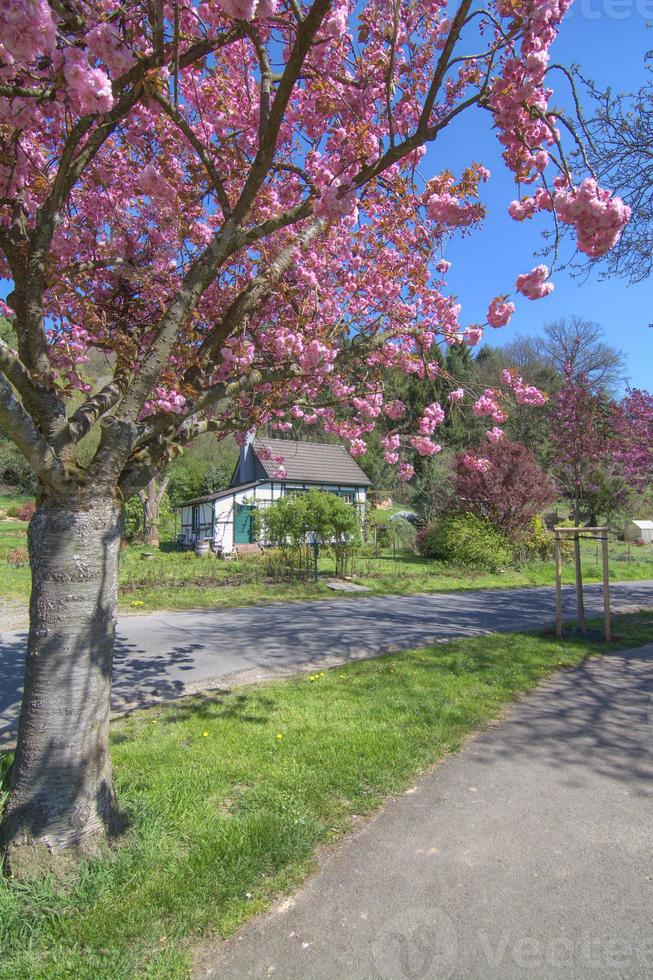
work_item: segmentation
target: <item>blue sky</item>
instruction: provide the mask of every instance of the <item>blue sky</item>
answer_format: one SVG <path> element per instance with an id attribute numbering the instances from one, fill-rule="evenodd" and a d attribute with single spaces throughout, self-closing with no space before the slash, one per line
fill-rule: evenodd
<path id="1" fill-rule="evenodd" d="M 448 276 L 450 289 L 463 304 L 462 323 L 484 321 L 489 299 L 496 293 L 513 292 L 515 277 L 544 259 L 533 256 L 544 245 L 540 235 L 546 219 L 515 223 L 507 216 L 507 204 L 516 197 L 514 181 L 501 162 L 499 141 L 489 127 L 487 111 L 474 110 L 430 150 L 423 170 L 459 169 L 471 161 L 484 163 L 492 172 L 492 177 L 481 193 L 489 212 L 484 227 L 465 239 L 458 238 L 448 244 L 444 254 L 453 264 Z M 596 273 L 583 282 L 562 271 L 554 273 L 555 290 L 549 297 L 533 302 L 519 296 L 516 301 L 517 310 L 508 328 L 487 331 L 485 339 L 494 344 L 506 343 L 517 334 L 537 334 L 547 322 L 574 314 L 601 323 L 609 342 L 626 352 L 631 385 L 653 390 L 653 330 L 647 327 L 653 320 L 653 280 L 631 287 L 622 279 L 601 280 Z M 653 47 L 653 13 L 653 0 L 575 0 L 551 52 L 553 62 L 579 65 L 583 73 L 602 87 L 610 86 L 616 91 L 636 90 L 645 79 L 644 53 Z M 564 90 L 562 74 L 555 73 L 555 103 L 564 102 Z"/>

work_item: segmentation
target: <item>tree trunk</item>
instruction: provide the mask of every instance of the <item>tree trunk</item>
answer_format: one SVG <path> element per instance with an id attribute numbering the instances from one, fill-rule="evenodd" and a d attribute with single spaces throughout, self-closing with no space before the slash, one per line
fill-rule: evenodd
<path id="1" fill-rule="evenodd" d="M 143 540 L 147 545 L 158 548 L 160 543 L 159 538 L 160 506 L 169 481 L 169 477 L 164 477 L 158 482 L 156 478 L 151 479 L 144 490 L 140 491 L 139 495 L 143 508 L 144 523 Z"/>
<path id="2" fill-rule="evenodd" d="M 99 498 L 88 500 L 48 500 L 40 504 L 29 527 L 29 547 L 32 576 L 30 620 L 25 681 L 11 791 L 0 836 L 10 871 L 20 877 L 68 867 L 81 853 L 90 853 L 117 828 L 116 810 L 108 743 L 112 662 L 123 510 L 115 499 Z"/>

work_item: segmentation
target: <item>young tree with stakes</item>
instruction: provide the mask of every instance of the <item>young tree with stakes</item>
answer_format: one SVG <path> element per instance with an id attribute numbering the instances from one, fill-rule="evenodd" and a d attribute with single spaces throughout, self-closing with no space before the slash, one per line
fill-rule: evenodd
<path id="1" fill-rule="evenodd" d="M 446 170 L 429 175 L 425 149 L 463 113 L 482 108 L 497 129 L 507 167 L 534 192 L 510 207 L 516 219 L 542 210 L 575 227 L 580 247 L 597 255 L 614 245 L 629 214 L 623 203 L 591 182 L 575 186 L 564 162 L 557 114 L 549 108 L 548 53 L 570 0 L 499 0 L 485 7 L 461 0 L 447 17 L 442 0 L 172 0 L 89 0 L 7 0 L 0 11 L 0 273 L 13 282 L 3 312 L 12 317 L 18 344 L 0 344 L 0 424 L 28 460 L 38 478 L 38 507 L 28 534 L 33 583 L 25 685 L 11 792 L 1 834 L 9 866 L 16 875 L 57 863 L 58 854 L 88 852 L 114 825 L 117 810 L 108 747 L 111 671 L 123 507 L 188 443 L 204 431 L 243 433 L 265 423 L 287 430 L 295 419 L 319 423 L 359 453 L 381 413 L 396 421 L 398 442 L 386 451 L 409 479 L 408 452 L 433 455 L 441 408 L 431 404 L 413 433 L 401 429 L 402 405 L 383 401 L 381 370 L 391 365 L 428 381 L 437 371 L 424 355 L 434 342 L 476 344 L 483 328 L 461 326 L 459 305 L 447 294 L 441 246 L 452 231 L 477 226 L 484 214 L 477 194 L 490 174 L 474 162 L 457 178 Z M 479 401 L 479 412 L 496 416 L 509 399 L 538 399 L 539 394 L 513 377 Z M 80 364 L 99 348 L 113 367 L 109 383 L 89 391 Z M 517 278 L 516 289 L 531 300 L 551 292 L 548 269 L 540 265 Z M 514 306 L 499 295 L 489 302 L 488 323 L 496 327 L 508 322 Z M 96 449 L 81 464 L 78 447 L 92 430 Z"/>

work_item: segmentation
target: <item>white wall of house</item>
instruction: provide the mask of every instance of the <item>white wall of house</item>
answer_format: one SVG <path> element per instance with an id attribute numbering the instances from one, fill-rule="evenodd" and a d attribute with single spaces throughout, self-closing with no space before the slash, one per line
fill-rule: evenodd
<path id="1" fill-rule="evenodd" d="M 192 545 L 197 539 L 212 538 L 216 547 L 221 549 L 224 553 L 230 553 L 234 547 L 234 517 L 236 505 L 252 504 L 256 507 L 263 508 L 286 494 L 312 488 L 343 494 L 349 494 L 361 513 L 366 501 L 366 488 L 331 485 L 316 485 L 271 481 L 241 490 L 235 488 L 226 496 L 197 505 L 189 505 L 181 508 L 181 527 L 185 542 Z M 197 507 L 197 518 L 193 528 L 193 509 Z"/>

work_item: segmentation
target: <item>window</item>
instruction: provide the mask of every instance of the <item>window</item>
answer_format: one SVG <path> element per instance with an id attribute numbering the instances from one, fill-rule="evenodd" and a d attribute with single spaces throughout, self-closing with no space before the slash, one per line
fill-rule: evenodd
<path id="1" fill-rule="evenodd" d="M 199 505 L 194 505 L 192 508 L 192 531 L 195 535 L 198 531 L 199 527 L 199 514 L 200 510 Z"/>

